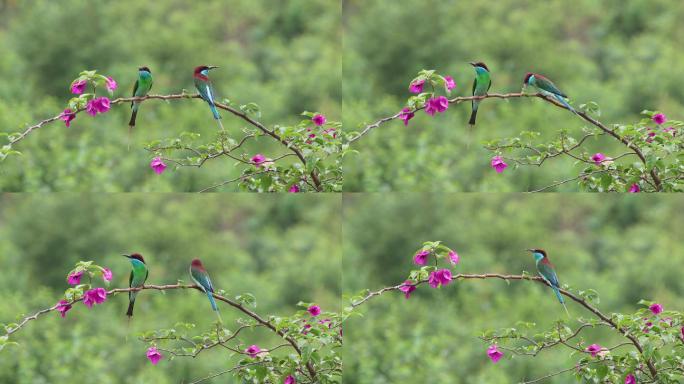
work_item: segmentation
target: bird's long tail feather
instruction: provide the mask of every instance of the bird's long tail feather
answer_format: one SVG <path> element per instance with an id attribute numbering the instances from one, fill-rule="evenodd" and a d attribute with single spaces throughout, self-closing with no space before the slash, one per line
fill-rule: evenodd
<path id="1" fill-rule="evenodd" d="M 130 144 L 131 140 L 132 130 L 135 125 L 136 118 L 137 114 L 137 110 L 135 107 L 132 112 L 131 117 L 129 123 L 128 136 L 127 140 L 128 140 L 127 146 L 128 144 L 128 150 L 130 150 Z"/>
<path id="2" fill-rule="evenodd" d="M 571 106 L 569 104 L 562 96 L 556 95 L 554 93 L 554 98 L 560 102 L 562 104 L 569 110 L 579 116 L 578 112 Z"/>
<path id="3" fill-rule="evenodd" d="M 216 313 L 220 322 L 222 323 L 222 319 L 220 315 L 219 311 L 214 298 L 211 292 L 207 292 L 207 295 L 208 297 L 212 308 Z"/>
<path id="4" fill-rule="evenodd" d="M 128 309 L 126 314 L 129 318 L 133 316 L 133 312 L 134 304 L 135 300 L 131 300 L 129 303 Z"/>
<path id="5" fill-rule="evenodd" d="M 554 286 L 552 286 L 553 289 L 559 301 L 563 306 L 568 316 L 569 318 L 570 316 L 569 312 L 565 304 L 564 299 L 558 288 Z"/>

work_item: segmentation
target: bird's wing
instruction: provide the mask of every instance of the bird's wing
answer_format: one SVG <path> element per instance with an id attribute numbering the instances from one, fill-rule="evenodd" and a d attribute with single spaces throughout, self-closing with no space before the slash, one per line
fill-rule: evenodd
<path id="1" fill-rule="evenodd" d="M 133 275 L 133 271 L 132 269 L 129 278 L 129 287 L 133 286 L 132 285 Z M 129 301 L 133 295 L 134 292 L 133 291 L 129 291 Z"/>
<path id="2" fill-rule="evenodd" d="M 557 276 L 553 267 L 549 262 L 545 263 L 541 261 L 538 266 L 539 273 L 546 279 L 555 287 L 559 287 L 559 282 Z"/>
<path id="3" fill-rule="evenodd" d="M 489 86 L 488 84 L 487 93 L 491 87 L 492 83 L 491 78 L 490 76 Z"/>
<path id="4" fill-rule="evenodd" d="M 554 85 L 550 80 L 543 76 L 539 75 L 534 75 L 535 79 L 535 85 L 539 88 L 551 93 L 567 98 L 567 96 Z"/>
<path id="5" fill-rule="evenodd" d="M 477 78 L 476 76 L 473 82 L 472 91 L 472 95 L 474 96 L 477 83 Z"/>
<path id="6" fill-rule="evenodd" d="M 137 96 L 135 95 L 139 85 L 139 81 L 137 80 L 136 79 L 134 86 L 132 94 L 132 98 L 133 97 Z M 131 107 L 133 107 L 134 103 L 135 102 L 131 102 Z"/>
<path id="7" fill-rule="evenodd" d="M 148 277 L 149 273 L 149 269 L 146 269 L 146 273 L 145 277 L 143 281 L 143 285 L 145 283 Z"/>
<path id="8" fill-rule="evenodd" d="M 207 273 L 204 273 L 191 269 L 191 275 L 194 281 L 195 280 L 203 289 L 204 287 L 205 291 L 214 292 L 214 290 L 210 279 Z"/>

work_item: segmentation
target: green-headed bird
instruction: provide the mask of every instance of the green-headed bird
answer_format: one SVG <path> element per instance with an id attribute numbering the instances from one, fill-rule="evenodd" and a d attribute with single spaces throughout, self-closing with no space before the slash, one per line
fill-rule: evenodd
<path id="1" fill-rule="evenodd" d="M 560 286 L 554 266 L 549 260 L 546 251 L 542 249 L 528 249 L 528 251 L 532 252 L 535 259 L 535 263 L 539 274 L 553 289 L 559 301 L 565 309 L 566 313 L 570 316 L 566 306 L 565 307 L 564 299 L 559 290 Z"/>
<path id="2" fill-rule="evenodd" d="M 558 101 L 568 109 L 579 116 L 577 112 L 566 100 L 567 96 L 547 78 L 541 75 L 533 73 L 527 73 L 525 76 L 523 86 L 523 90 L 529 85 L 533 86 L 539 90 L 543 95 L 551 97 Z"/>
<path id="3" fill-rule="evenodd" d="M 143 286 L 148 277 L 149 271 L 145 263 L 143 256 L 138 253 L 134 253 L 129 255 L 124 254 L 123 256 L 128 258 L 131 262 L 132 268 L 129 279 L 129 287 L 134 288 L 138 288 Z M 129 291 L 129 306 L 126 314 L 130 319 L 133 315 L 133 310 L 136 297 L 139 291 Z"/>
<path id="4" fill-rule="evenodd" d="M 214 293 L 214 289 L 208 274 L 202 263 L 198 258 L 194 258 L 191 263 L 190 270 L 190 274 L 191 278 L 200 289 L 207 294 L 209 300 L 212 308 L 216 313 L 221 323 L 222 321 L 219 311 L 214 298 L 212 294 Z"/>
<path id="5" fill-rule="evenodd" d="M 475 68 L 476 74 L 472 88 L 472 96 L 485 96 L 490 88 L 492 83 L 490 73 L 488 67 L 482 62 L 471 62 L 470 64 Z M 469 122 L 470 127 L 475 125 L 478 108 L 481 100 L 472 100 L 472 110 Z"/>
<path id="6" fill-rule="evenodd" d="M 150 69 L 145 66 L 138 68 L 138 78 L 134 85 L 132 96 L 135 97 L 141 97 L 146 96 L 151 89 L 153 84 L 153 81 Z M 131 103 L 132 112 L 129 124 L 128 147 L 130 150 L 130 142 L 131 132 L 135 124 L 140 102 L 135 101 Z"/>
<path id="7" fill-rule="evenodd" d="M 209 104 L 213 116 L 217 121 L 221 130 L 224 130 L 221 121 L 221 117 L 218 112 L 216 107 L 213 89 L 210 81 L 208 77 L 208 71 L 219 66 L 209 66 L 203 65 L 195 68 L 193 77 L 195 85 L 202 99 Z"/>

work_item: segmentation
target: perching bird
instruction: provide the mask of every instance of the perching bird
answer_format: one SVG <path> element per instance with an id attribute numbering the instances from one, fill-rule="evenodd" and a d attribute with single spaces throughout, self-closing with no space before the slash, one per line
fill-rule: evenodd
<path id="1" fill-rule="evenodd" d="M 212 308 L 216 313 L 218 317 L 220 322 L 222 322 L 219 311 L 213 296 L 214 289 L 208 274 L 201 261 L 197 258 L 192 260 L 190 268 L 190 275 L 192 280 L 198 285 L 200 289 L 206 293 L 209 299 Z"/>
<path id="2" fill-rule="evenodd" d="M 563 297 L 559 290 L 560 286 L 554 266 L 549 260 L 546 251 L 539 249 L 528 249 L 528 251 L 532 252 L 535 259 L 535 263 L 539 274 L 544 280 L 550 284 L 558 299 L 565 309 L 566 313 L 570 316 L 566 306 L 565 305 Z"/>
<path id="3" fill-rule="evenodd" d="M 208 77 L 208 71 L 219 66 L 199 66 L 194 69 L 194 83 L 202 99 L 206 101 L 209 105 L 213 115 L 219 124 L 219 127 L 223 130 L 222 124 L 220 120 L 221 118 L 215 105 L 215 101 L 213 89 L 210 81 Z"/>
<path id="4" fill-rule="evenodd" d="M 150 69 L 145 66 L 139 68 L 138 78 L 134 84 L 133 93 L 132 92 L 133 97 L 141 97 L 146 96 L 152 87 L 153 81 Z M 135 101 L 131 103 L 132 112 L 131 117 L 129 123 L 129 129 L 128 146 L 130 150 L 130 138 L 132 129 L 135 125 L 137 113 L 139 108 L 139 102 Z"/>
<path id="5" fill-rule="evenodd" d="M 476 76 L 473 83 L 472 92 L 473 96 L 482 96 L 486 95 L 491 86 L 491 76 L 488 67 L 482 62 L 471 62 L 470 64 L 475 68 Z M 481 100 L 472 100 L 472 110 L 469 125 L 473 126 L 475 125 L 478 108 Z"/>
<path id="6" fill-rule="evenodd" d="M 134 288 L 142 287 L 147 279 L 149 271 L 142 256 L 138 253 L 131 254 L 122 256 L 129 258 L 132 268 L 129 280 L 129 287 Z M 126 314 L 130 319 L 133 315 L 133 310 L 136 297 L 139 291 L 129 291 L 129 306 Z"/>
<path id="7" fill-rule="evenodd" d="M 538 89 L 540 93 L 553 98 L 558 101 L 568 109 L 579 116 L 576 110 L 572 107 L 569 104 L 566 100 L 567 96 L 554 85 L 550 80 L 543 76 L 538 74 L 531 73 L 527 73 L 524 79 L 523 88 L 524 90 L 526 86 L 531 85 Z"/>

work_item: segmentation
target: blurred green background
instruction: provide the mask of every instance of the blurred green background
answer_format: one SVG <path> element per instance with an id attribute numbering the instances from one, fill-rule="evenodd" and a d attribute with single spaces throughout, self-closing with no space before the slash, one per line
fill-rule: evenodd
<path id="1" fill-rule="evenodd" d="M 529 71 L 546 75 L 570 96 L 575 106 L 592 101 L 600 104 L 602 121 L 606 123 L 632 123 L 643 109 L 657 109 L 675 118 L 684 105 L 684 66 L 678 65 L 684 58 L 679 42 L 684 41 L 684 9 L 680 0 L 554 0 L 544 1 L 526 0 L 470 1 L 444 0 L 346 0 L 344 6 L 344 34 L 343 117 L 347 131 L 358 129 L 359 124 L 398 113 L 410 95 L 407 85 L 420 69 L 435 69 L 441 74 L 454 76 L 457 86 L 452 95 L 470 95 L 474 73 L 469 61 L 485 61 L 492 72 L 492 92 L 520 92 L 524 74 Z M 484 100 L 479 110 L 477 125 L 467 148 L 470 104 L 452 105 L 446 113 L 432 118 L 420 111 L 406 128 L 400 120 L 381 126 L 352 146 L 361 153 L 345 157 L 345 191 L 524 191 L 576 176 L 581 168 L 570 161 L 556 159 L 539 168 L 508 169 L 502 174 L 494 173 L 489 164 L 492 154 L 481 147 L 480 142 L 514 136 L 524 130 L 540 131 L 542 143 L 563 128 L 580 137 L 582 122 L 574 115 L 536 99 L 512 99 L 508 101 Z M 590 142 L 588 149 L 614 156 L 625 151 L 605 138 Z M 578 185 L 569 183 L 557 189 L 576 192 Z"/>
<path id="2" fill-rule="evenodd" d="M 418 194 L 396 193 L 391 195 L 383 194 L 346 195 L 343 208 L 343 292 L 350 294 L 369 288 L 373 290 L 403 282 L 413 267 L 412 256 L 424 241 L 441 240 L 459 253 L 461 261 L 454 270 L 464 273 L 536 273 L 533 257 L 523 249 L 538 247 L 546 249 L 562 283 L 577 289 L 596 289 L 600 296 L 600 308 L 604 313 L 636 311 L 640 299 L 655 300 L 667 308 L 680 311 L 684 306 L 684 281 L 680 278 L 684 252 L 681 246 L 684 200 L 677 196 L 603 196 L 583 194 L 565 195 L 477 194 Z M 536 283 L 493 280 L 463 280 L 439 289 L 421 285 L 407 301 L 401 293 L 393 292 L 373 299 L 359 308 L 365 314 L 345 324 L 344 383 L 515 383 L 574 366 L 575 362 L 568 349 L 545 350 L 536 358 L 521 357 L 510 359 L 510 353 L 497 364 L 492 364 L 486 354 L 487 346 L 476 337 L 485 329 L 514 327 L 517 321 L 535 321 L 540 332 L 567 316 L 551 290 Z M 612 346 L 624 341 L 603 331 L 586 333 L 586 342 Z M 590 315 L 575 303 L 568 303 L 568 309 L 574 317 Z M 575 383 L 572 375 L 553 377 L 552 383 Z"/>
<path id="3" fill-rule="evenodd" d="M 0 322 L 7 323 L 56 303 L 67 287 L 66 275 L 78 260 L 91 260 L 113 271 L 112 287 L 127 287 L 130 265 L 121 253 L 140 252 L 145 256 L 150 269 L 148 284 L 173 284 L 179 279 L 189 282 L 188 268 L 192 257 L 201 257 L 216 288 L 226 290 L 230 298 L 245 293 L 255 294 L 257 301 L 256 312 L 264 316 L 271 314 L 289 315 L 300 309 L 296 305 L 299 300 L 318 303 L 324 310 L 340 310 L 341 228 L 341 198 L 334 196 L 275 196 L 229 195 L 188 196 L 180 194 L 49 194 L 0 195 Z M 30 323 L 11 338 L 21 345 L 0 351 L 0 383 L 172 383 L 187 382 L 236 365 L 234 360 L 218 349 L 203 352 L 198 359 L 180 358 L 170 362 L 167 355 L 155 368 L 145 357 L 147 346 L 134 336 L 138 332 L 171 327 L 178 321 L 197 323 L 197 334 L 207 330 L 216 319 L 205 296 L 198 291 L 143 291 L 136 302 L 134 317 L 128 329 L 126 319 L 127 295 L 110 296 L 106 302 L 89 309 L 77 303 L 64 320 L 56 313 L 50 313 Z M 243 342 L 273 347 L 281 342 L 260 330 L 244 334 Z M 236 328 L 236 311 L 226 306 L 220 306 L 225 326 Z M 209 382 L 234 382 L 227 375 Z"/>
<path id="4" fill-rule="evenodd" d="M 209 64 L 222 66 L 211 74 L 218 100 L 226 98 L 237 104 L 258 103 L 262 110 L 261 121 L 270 126 L 297 123 L 303 110 L 320 110 L 331 120 L 340 120 L 341 109 L 341 3 L 327 0 L 291 0 L 280 2 L 264 0 L 210 0 L 200 1 L 174 0 L 155 2 L 124 0 L 111 2 L 82 0 L 0 0 L 0 79 L 0 132 L 15 132 L 61 112 L 70 96 L 69 84 L 82 70 L 95 69 L 114 78 L 119 85 L 114 97 L 130 97 L 139 66 L 148 65 L 154 76 L 153 94 L 179 93 L 183 88 L 193 93 L 192 70 L 196 65 Z M 155 100 L 142 104 L 131 146 L 127 152 L 127 133 L 130 108 L 122 105 L 94 118 L 80 113 L 68 130 L 61 121 L 43 127 L 15 146 L 24 156 L 14 156 L 0 164 L 0 191 L 193 191 L 239 175 L 233 161 L 217 160 L 208 162 L 200 169 L 188 168 L 158 176 L 148 167 L 152 155 L 142 148 L 150 140 L 176 137 L 183 131 L 200 132 L 202 144 L 215 138 L 217 127 L 206 104 L 198 100 L 166 102 Z M 263 153 L 272 158 L 282 153 L 282 148 L 263 139 L 246 147 L 248 153 Z M 246 124 L 223 112 L 223 125 L 229 132 L 238 133 Z M 221 190 L 235 190 L 232 185 Z"/>

